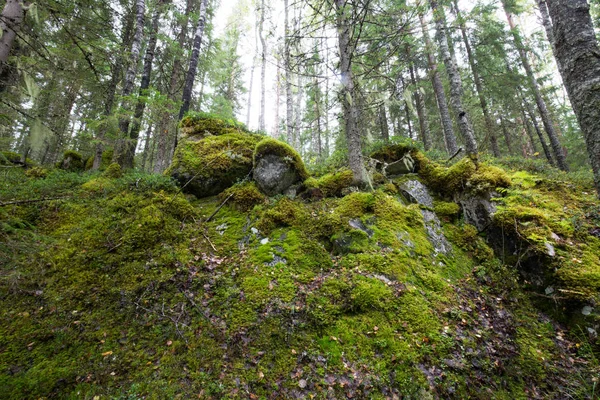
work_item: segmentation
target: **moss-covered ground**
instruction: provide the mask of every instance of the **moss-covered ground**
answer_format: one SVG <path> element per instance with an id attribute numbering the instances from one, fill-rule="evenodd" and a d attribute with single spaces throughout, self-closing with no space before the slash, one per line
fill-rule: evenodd
<path id="1" fill-rule="evenodd" d="M 2 170 L 0 194 L 0 398 L 162 399 L 166 398 L 237 399 L 313 398 L 318 399 L 453 398 L 458 399 L 595 398 L 598 369 L 594 344 L 573 326 L 567 330 L 536 309 L 515 269 L 503 264 L 473 227 L 462 223 L 454 202 L 442 193 L 434 204 L 453 249 L 449 255 L 436 254 L 428 239 L 419 205 L 404 203 L 390 182 L 373 192 L 342 195 L 332 176 L 312 183 L 332 196 L 313 202 L 261 196 L 252 183 L 242 183 L 220 196 L 199 200 L 183 195 L 169 178 L 131 172 L 96 174 L 49 171 L 44 177 L 26 176 L 20 168 Z M 551 234 L 537 225 L 542 222 L 567 243 L 555 251 L 566 260 L 558 272 L 567 282 L 572 265 L 590 268 L 577 272 L 596 280 L 594 241 L 566 242 L 579 238 L 579 226 L 589 228 L 594 217 L 591 199 L 560 183 L 556 188 L 527 175 L 505 174 L 489 166 L 473 187 L 494 186 L 505 192 L 498 214 L 501 222 L 514 206 L 519 210 L 517 229 L 536 243 Z M 526 220 L 520 217 L 542 197 L 558 202 Z M 420 178 L 426 181 L 451 172 L 437 170 Z M 474 181 L 457 172 L 457 188 Z M 564 210 L 569 195 L 578 205 Z M 40 202 L 7 204 L 30 199 L 48 199 Z M 557 219 L 569 214 L 571 227 Z M 229 195 L 229 202 L 206 222 Z"/>

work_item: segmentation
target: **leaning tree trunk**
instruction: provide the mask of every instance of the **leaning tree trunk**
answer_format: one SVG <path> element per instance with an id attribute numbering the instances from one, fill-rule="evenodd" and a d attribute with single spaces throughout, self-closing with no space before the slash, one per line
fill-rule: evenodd
<path id="1" fill-rule="evenodd" d="M 537 135 L 539 139 L 546 158 L 549 164 L 553 166 L 556 166 L 554 159 L 553 159 L 551 151 L 547 144 L 541 129 L 537 120 L 533 106 L 526 100 L 521 93 L 521 98 L 523 102 L 523 105 L 528 116 L 533 125 Z"/>
<path id="2" fill-rule="evenodd" d="M 548 4 L 550 14 L 552 18 L 557 60 L 562 67 L 561 71 L 563 79 L 580 126 L 584 134 L 588 152 L 595 178 L 596 189 L 600 199 L 600 49 L 595 35 L 594 26 L 591 19 L 589 6 L 586 0 L 550 0 Z"/>
<path id="3" fill-rule="evenodd" d="M 194 83 L 196 75 L 200 52 L 200 48 L 202 43 L 206 22 L 206 17 L 208 4 L 208 0 L 202 0 L 199 13 L 199 17 L 195 32 L 192 51 L 189 64 L 182 96 L 182 104 L 178 116 L 178 120 L 182 119 L 187 111 L 189 111 Z"/>
<path id="4" fill-rule="evenodd" d="M 159 22 L 163 0 L 161 0 L 157 5 L 152 21 L 152 25 L 149 40 L 144 59 L 144 63 L 142 76 L 137 103 L 134 113 L 133 120 L 133 124 L 129 135 L 129 139 L 126 143 L 125 150 L 125 154 L 123 158 L 123 168 L 133 168 L 135 152 L 137 147 L 140 129 L 143 116 L 146 106 L 146 99 L 145 101 L 146 92 L 150 85 L 150 80 L 157 41 L 157 37 L 159 26 Z"/>
<path id="5" fill-rule="evenodd" d="M 453 3 L 454 9 L 459 25 L 464 44 L 466 49 L 468 61 L 472 72 L 476 90 L 481 108 L 483 113 L 487 134 L 490 139 L 492 151 L 495 157 L 499 158 L 501 156 L 498 145 L 493 121 L 492 120 L 486 98 L 484 93 L 482 81 L 472 48 L 467 33 L 466 25 L 458 6 L 458 1 L 454 0 Z"/>
<path id="6" fill-rule="evenodd" d="M 293 117 L 293 101 L 292 92 L 290 48 L 289 25 L 289 13 L 288 0 L 284 0 L 284 27 L 285 31 L 284 42 L 284 52 L 285 74 L 286 107 L 286 123 L 287 133 L 286 131 L 288 145 L 289 144 L 293 146 L 295 141 Z"/>
<path id="7" fill-rule="evenodd" d="M 522 108 L 521 111 L 521 124 L 527 135 L 531 144 L 531 148 L 534 154 L 535 154 L 539 153 L 537 147 L 530 123 L 529 122 L 524 110 Z"/>
<path id="8" fill-rule="evenodd" d="M 413 63 L 409 61 L 409 71 L 411 82 L 415 89 L 414 94 L 419 125 L 420 134 L 425 150 L 428 151 L 431 149 L 430 134 L 430 130 L 427 111 L 423 94 L 418 86 L 418 83 L 415 69 Z M 407 46 L 407 54 L 410 60 L 410 50 Z"/>
<path id="9" fill-rule="evenodd" d="M 536 103 L 540 113 L 544 127 L 549 138 L 558 167 L 565 172 L 569 170 L 565 155 L 561 145 L 545 101 L 543 98 L 538 82 L 534 75 L 533 70 L 530 64 L 523 44 L 520 35 L 514 22 L 512 14 L 506 9 L 506 0 L 502 0 L 507 18 L 521 62 L 525 70 L 535 97 Z"/>
<path id="10" fill-rule="evenodd" d="M 339 65 L 341 76 L 342 89 L 341 94 L 345 132 L 347 141 L 349 165 L 353 173 L 353 179 L 354 183 L 363 187 L 366 183 L 362 158 L 362 146 L 360 133 L 358 129 L 358 111 L 355 99 L 355 89 L 352 71 L 352 63 L 353 47 L 350 39 L 352 32 L 352 26 L 350 20 L 351 9 L 352 5 L 348 4 L 347 0 L 335 0 L 337 16 L 336 23 L 338 38 L 340 61 Z"/>
<path id="11" fill-rule="evenodd" d="M 450 51 L 446 29 L 446 23 L 443 8 L 439 6 L 437 0 L 430 0 L 430 5 L 433 12 L 437 33 L 437 37 L 439 44 L 439 50 L 444 61 L 450 84 L 451 103 L 455 114 L 457 123 L 465 144 L 467 154 L 471 157 L 477 158 L 478 153 L 478 148 L 469 114 L 463 105 L 462 99 L 463 95 L 462 80 L 458 68 L 456 59 Z"/>
<path id="12" fill-rule="evenodd" d="M 266 131 L 265 122 L 265 86 L 266 64 L 266 53 L 267 55 L 266 41 L 264 37 L 265 4 L 265 0 L 261 0 L 261 7 L 259 27 L 259 36 L 261 43 L 261 47 L 262 51 L 261 56 L 261 98 L 260 103 L 259 126 L 259 131 L 264 132 Z"/>
<path id="13" fill-rule="evenodd" d="M 0 27 L 1 31 L 0 40 L 0 74 L 1 74 L 5 65 L 8 61 L 8 58 L 13 47 L 14 43 L 25 17 L 25 12 L 31 3 L 29 1 L 11 0 L 7 0 L 2 12 L 0 19 Z"/>
<path id="14" fill-rule="evenodd" d="M 458 148 L 446 97 L 442 81 L 439 72 L 437 63 L 433 51 L 433 45 L 430 38 L 429 33 L 424 20 L 423 15 L 419 15 L 425 43 L 429 69 L 432 81 L 433 88 L 436 98 L 444 135 L 446 150 L 449 155 L 453 155 L 457 152 Z"/>
<path id="15" fill-rule="evenodd" d="M 132 61 L 126 73 L 125 80 L 122 92 L 123 100 L 122 107 L 126 113 L 129 112 L 130 102 L 127 98 L 133 92 L 142 43 L 145 17 L 145 0 L 136 0 L 136 29 L 132 43 L 130 56 Z M 126 115 L 119 118 L 119 129 L 122 137 L 118 142 L 114 154 L 113 161 L 125 168 L 125 162 L 128 143 L 128 139 L 130 123 L 130 117 Z"/>

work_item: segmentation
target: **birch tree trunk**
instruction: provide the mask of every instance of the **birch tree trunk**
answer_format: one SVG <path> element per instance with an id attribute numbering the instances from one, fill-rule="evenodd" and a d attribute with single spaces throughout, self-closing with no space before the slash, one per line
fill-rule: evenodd
<path id="1" fill-rule="evenodd" d="M 439 72 L 437 63 L 433 51 L 433 45 L 426 25 L 422 14 L 419 16 L 424 39 L 425 40 L 429 71 L 431 76 L 433 89 L 436 97 L 439 113 L 444 135 L 444 139 L 446 150 L 449 155 L 453 155 L 457 152 L 458 148 L 446 97 L 442 81 Z"/>
<path id="2" fill-rule="evenodd" d="M 564 171 L 569 170 L 565 155 L 561 145 L 545 101 L 543 98 L 538 82 L 534 75 L 533 70 L 529 61 L 518 30 L 514 22 L 513 16 L 507 9 L 506 4 L 506 0 L 502 0 L 502 2 L 510 29 L 511 29 L 515 44 L 519 54 L 521 62 L 524 68 L 534 94 L 537 106 L 539 110 L 545 130 L 550 140 L 551 146 L 559 168 Z"/>
<path id="3" fill-rule="evenodd" d="M 131 61 L 126 73 L 122 93 L 123 98 L 122 107 L 126 113 L 130 110 L 130 101 L 127 99 L 133 92 L 137 69 L 139 63 L 140 53 L 143 37 L 145 14 L 145 0 L 136 0 L 136 28 L 131 46 L 131 51 L 130 55 Z M 118 163 L 124 168 L 128 143 L 128 139 L 130 123 L 130 117 L 126 115 L 119 118 L 119 129 L 121 133 L 121 137 L 118 141 L 113 157 L 113 161 Z"/>
<path id="4" fill-rule="evenodd" d="M 600 49 L 595 35 L 594 26 L 591 19 L 589 6 L 586 0 L 552 0 L 547 3 L 552 20 L 556 51 L 555 55 L 560 65 L 562 65 L 561 72 L 564 82 L 580 126 L 583 131 L 592 168 L 595 178 L 595 186 L 600 199 Z"/>
<path id="5" fill-rule="evenodd" d="M 123 168 L 133 168 L 135 152 L 137 147 L 140 129 L 142 120 L 146 106 L 146 102 L 145 98 L 147 89 L 149 88 L 153 64 L 157 42 L 157 38 L 159 26 L 159 21 L 161 14 L 163 0 L 160 0 L 157 5 L 152 20 L 152 25 L 149 40 L 144 59 L 144 64 L 138 98 L 133 118 L 133 125 L 130 132 L 128 141 L 126 142 L 125 155 L 123 159 Z"/>
<path id="6" fill-rule="evenodd" d="M 193 89 L 196 76 L 201 44 L 203 39 L 206 22 L 208 0 L 202 0 L 200 7 L 198 22 L 195 31 L 192 51 L 184 85 L 182 97 L 182 104 L 178 116 L 178 120 L 182 119 L 187 111 L 189 111 Z"/>
<path id="7" fill-rule="evenodd" d="M 445 65 L 449 80 L 450 86 L 451 102 L 456 118 L 457 123 L 465 144 L 467 154 L 471 157 L 477 158 L 478 153 L 478 148 L 473 129 L 468 112 L 464 107 L 462 101 L 463 94 L 462 81 L 458 68 L 455 56 L 450 51 L 445 18 L 443 8 L 439 6 L 437 0 L 430 0 L 430 5 L 433 12 L 439 46 L 439 50 Z"/>
<path id="8" fill-rule="evenodd" d="M 346 0 L 335 0 L 336 12 L 336 24 L 340 57 L 340 67 L 342 89 L 341 94 L 345 134 L 347 139 L 349 166 L 353 173 L 353 178 L 354 184 L 361 186 L 365 186 L 366 180 L 362 158 L 362 146 L 360 133 L 358 129 L 358 112 L 355 99 L 355 89 L 352 71 L 352 58 L 354 49 L 350 40 L 352 27 L 350 19 L 352 12 L 352 5 Z"/>
<path id="9" fill-rule="evenodd" d="M 494 127 L 495 125 L 492 120 L 483 88 L 482 80 L 479 71 L 467 33 L 466 25 L 459 8 L 458 7 L 458 0 L 453 0 L 454 11 L 458 21 L 461 34 L 466 50 L 468 61 L 472 72 L 476 90 L 481 108 L 483 113 L 487 136 L 491 139 L 490 140 L 493 155 L 498 158 L 501 156 Z"/>
<path id="10" fill-rule="evenodd" d="M 266 131 L 265 122 L 265 86 L 266 64 L 266 53 L 267 55 L 266 41 L 264 37 L 265 4 L 265 0 L 261 0 L 261 6 L 259 28 L 259 36 L 261 43 L 261 47 L 262 51 L 261 56 L 261 98 L 260 103 L 259 126 L 259 131 L 264 132 Z"/>
<path id="11" fill-rule="evenodd" d="M 286 123 L 287 133 L 286 131 L 288 145 L 289 144 L 293 146 L 295 141 L 293 115 L 293 104 L 291 74 L 290 46 L 289 27 L 289 13 L 288 0 L 284 0 L 284 23 L 285 27 L 284 46 L 285 79 L 286 103 Z"/>

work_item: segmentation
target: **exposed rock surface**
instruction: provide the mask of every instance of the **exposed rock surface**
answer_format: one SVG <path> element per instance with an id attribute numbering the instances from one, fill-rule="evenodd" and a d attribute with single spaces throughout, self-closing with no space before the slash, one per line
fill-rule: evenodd
<path id="1" fill-rule="evenodd" d="M 294 185 L 308 178 L 308 174 L 300 157 L 290 146 L 284 143 L 267 137 L 257 144 L 254 154 L 254 169 L 253 176 L 259 189 L 268 196 L 274 196 L 278 194 L 282 194 Z M 297 191 L 292 191 L 291 196 L 295 197 Z"/>
<path id="2" fill-rule="evenodd" d="M 466 222 L 475 226 L 479 232 L 482 232 L 488 228 L 492 222 L 492 218 L 497 209 L 496 205 L 491 200 L 493 196 L 489 192 L 484 194 L 474 195 L 464 195 L 459 200 L 464 216 Z"/>

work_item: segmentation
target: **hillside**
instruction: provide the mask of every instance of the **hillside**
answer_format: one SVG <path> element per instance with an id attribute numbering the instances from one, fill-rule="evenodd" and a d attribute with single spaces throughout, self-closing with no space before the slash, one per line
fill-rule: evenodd
<path id="1" fill-rule="evenodd" d="M 505 162 L 503 168 L 464 159 L 447 168 L 431 161 L 415 148 L 397 145 L 371 155 L 388 166 L 409 154 L 413 172 L 390 178 L 376 171 L 373 191 L 352 189 L 351 176 L 346 169 L 306 180 L 296 193 L 266 197 L 249 178 L 218 195 L 199 199 L 183 192 L 169 177 L 130 172 L 123 175 L 116 164 L 99 173 L 15 168 L 3 169 L 0 191 L 0 398 L 119 398 L 123 399 L 164 398 L 240 399 L 445 398 L 515 399 L 520 398 L 593 398 L 598 395 L 597 303 L 600 286 L 600 212 L 591 181 L 548 169 L 535 171 L 535 166 Z M 223 140 L 223 134 L 183 143 L 175 160 L 184 161 L 182 148 Z M 253 135 L 239 130 L 224 135 Z M 481 204 L 494 207 L 487 216 Z M 229 160 L 244 160 L 228 152 Z"/>

